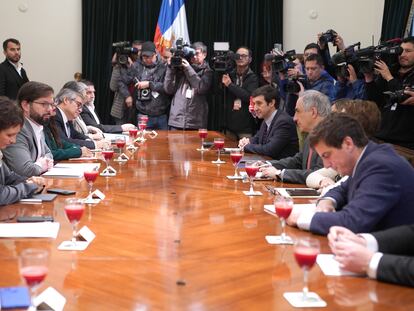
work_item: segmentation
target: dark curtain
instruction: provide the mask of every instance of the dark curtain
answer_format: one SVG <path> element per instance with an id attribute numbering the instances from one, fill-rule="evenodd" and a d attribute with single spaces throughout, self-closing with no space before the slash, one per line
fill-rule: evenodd
<path id="1" fill-rule="evenodd" d="M 412 0 L 385 0 L 383 16 L 382 25 L 381 37 L 381 41 L 383 41 L 398 37 L 402 38 L 407 24 L 408 18 L 410 11 Z"/>
<path id="2" fill-rule="evenodd" d="M 112 95 L 109 89 L 109 83 L 111 72 L 112 42 L 137 39 L 146 40 L 153 40 L 156 25 L 162 0 L 82 0 L 82 23 L 83 28 L 82 49 L 83 63 L 82 68 L 84 77 L 94 82 L 97 92 L 97 110 L 104 123 L 111 123 L 110 111 L 112 103 Z M 258 74 L 264 54 L 271 50 L 275 42 L 283 42 L 282 32 L 283 18 L 283 0 L 186 0 L 186 9 L 189 34 L 192 42 L 203 41 L 208 47 L 208 60 L 213 53 L 213 43 L 219 41 L 229 42 L 231 49 L 235 51 L 241 45 L 250 47 L 253 53 L 252 69 Z M 209 101 L 209 128 L 217 130 L 222 127 L 222 118 L 223 104 L 221 95 L 215 94 L 219 86 L 219 78 L 218 74 Z"/>

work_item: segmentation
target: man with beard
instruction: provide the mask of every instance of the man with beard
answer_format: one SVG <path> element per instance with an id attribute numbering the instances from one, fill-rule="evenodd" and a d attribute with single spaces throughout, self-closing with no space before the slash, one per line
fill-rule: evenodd
<path id="1" fill-rule="evenodd" d="M 172 99 L 168 124 L 170 129 L 181 130 L 207 128 L 208 114 L 208 103 L 206 97 L 210 89 L 212 82 L 213 73 L 205 59 L 207 55 L 207 48 L 205 44 L 201 42 L 195 42 L 192 46 L 195 51 L 195 55 L 191 60 L 191 65 L 186 59 L 182 59 L 182 65 L 178 68 L 174 68 L 169 64 L 166 73 L 164 83 L 164 88 L 167 94 L 174 95 Z M 171 58 L 168 62 L 171 63 Z"/>
<path id="2" fill-rule="evenodd" d="M 20 63 L 21 53 L 21 46 L 19 41 L 15 39 L 11 38 L 3 41 L 3 52 L 6 58 L 4 62 L 0 64 L 0 96 L 6 96 L 14 100 L 17 98 L 18 91 L 23 84 L 29 81 L 25 71 L 22 67 L 22 64 Z"/>
<path id="3" fill-rule="evenodd" d="M 17 101 L 23 111 L 24 117 L 24 124 L 16 139 L 16 143 L 8 146 L 3 152 L 6 164 L 15 172 L 20 175 L 28 177 L 40 175 L 53 167 L 53 156 L 45 142 L 43 126 L 47 124 L 49 120 L 51 111 L 54 105 L 53 94 L 53 88 L 48 85 L 38 82 L 26 82 L 20 89 L 17 95 Z"/>

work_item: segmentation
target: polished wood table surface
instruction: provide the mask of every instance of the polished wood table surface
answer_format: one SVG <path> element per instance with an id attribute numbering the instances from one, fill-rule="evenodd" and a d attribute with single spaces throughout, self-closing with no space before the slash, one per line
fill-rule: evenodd
<path id="1" fill-rule="evenodd" d="M 255 182 L 255 187 L 265 195 L 258 197 L 246 197 L 242 193 L 250 184 L 226 179 L 234 170 L 228 155 L 222 155 L 227 164 L 217 165 L 210 163 L 218 156 L 213 150 L 202 153 L 196 150 L 200 142 L 196 131 L 160 132 L 159 136 L 144 143 L 127 164 L 110 163 L 119 171 L 116 177 L 98 177 L 95 186 L 106 194 L 106 199 L 99 204 L 87 206 L 79 227 L 86 225 L 96 234 L 96 238 L 84 252 L 57 251 L 58 244 L 71 238 L 71 228 L 64 214 L 63 205 L 64 195 L 51 202 L 38 205 L 16 204 L 5 208 L 13 208 L 21 215 L 52 214 L 61 225 L 57 239 L 0 239 L 0 286 L 15 286 L 23 284 L 18 271 L 18 255 L 25 248 L 40 247 L 50 250 L 49 272 L 42 288 L 53 286 L 67 298 L 66 310 L 294 310 L 283 297 L 285 291 L 302 291 L 302 271 L 293 259 L 293 246 L 278 246 L 266 244 L 265 235 L 280 235 L 279 219 L 263 211 L 263 205 L 272 203 L 272 196 L 266 192 L 263 186 L 267 182 Z M 319 294 L 328 304 L 327 310 L 414 310 L 414 289 L 377 282 L 366 278 L 344 277 L 326 277 L 316 264 L 309 273 L 309 289 Z M 54 179 L 53 187 L 77 189 L 76 197 L 85 197 L 89 191 L 86 182 L 82 179 Z M 294 228 L 287 228 L 287 233 L 294 238 L 312 235 Z M 322 253 L 329 253 L 326 237 L 318 237 Z M 208 141 L 221 134 L 209 132 Z M 234 146 L 236 142 L 226 141 L 226 146 Z M 101 170 L 106 166 L 102 163 Z"/>

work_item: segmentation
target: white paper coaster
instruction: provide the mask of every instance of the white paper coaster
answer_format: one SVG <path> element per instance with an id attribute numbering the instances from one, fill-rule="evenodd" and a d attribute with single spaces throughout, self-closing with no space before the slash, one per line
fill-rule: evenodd
<path id="1" fill-rule="evenodd" d="M 33 302 L 34 304 L 37 308 L 37 310 L 47 310 L 60 311 L 64 309 L 64 305 L 66 304 L 66 298 L 62 295 L 55 289 L 53 287 L 49 287 L 36 297 L 34 298 Z"/>
<path id="2" fill-rule="evenodd" d="M 259 196 L 263 195 L 262 192 L 258 191 L 252 191 L 254 192 L 247 191 L 243 191 L 243 193 L 247 196 Z"/>
<path id="3" fill-rule="evenodd" d="M 301 292 L 287 292 L 283 294 L 284 298 L 294 307 L 299 308 L 322 307 L 326 307 L 327 303 L 319 297 L 319 295 L 313 292 L 309 292 L 307 295 L 307 299 L 305 301 L 303 298 L 303 293 Z"/>
<path id="4" fill-rule="evenodd" d="M 245 177 L 238 175 L 239 176 L 229 175 L 225 177 L 229 178 L 227 179 L 234 180 L 243 180 L 244 178 Z"/>
<path id="5" fill-rule="evenodd" d="M 270 244 L 283 245 L 293 245 L 294 243 L 293 239 L 291 237 L 287 236 L 286 235 L 284 240 L 282 240 L 281 236 L 267 236 L 265 237 L 266 241 Z"/>
<path id="6" fill-rule="evenodd" d="M 82 251 L 86 249 L 89 244 L 89 242 L 81 241 L 76 241 L 75 245 L 74 243 L 73 245 L 72 241 L 64 241 L 58 246 L 58 250 L 71 250 Z"/>
<path id="7" fill-rule="evenodd" d="M 211 161 L 211 163 L 216 164 L 225 164 L 226 162 L 222 160 L 219 161 L 217 160 L 213 161 Z"/>

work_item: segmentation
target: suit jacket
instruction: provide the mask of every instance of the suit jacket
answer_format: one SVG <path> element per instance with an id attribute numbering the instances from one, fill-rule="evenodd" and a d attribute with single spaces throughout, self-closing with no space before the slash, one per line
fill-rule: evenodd
<path id="1" fill-rule="evenodd" d="M 303 151 L 298 152 L 294 156 L 275 161 L 270 161 L 275 168 L 279 169 L 284 170 L 283 175 L 283 181 L 293 183 L 305 184 L 307 176 L 314 171 L 319 169 L 323 167 L 322 160 L 316 152 L 312 150 L 310 165 L 310 169 L 307 169 L 307 165 L 308 157 L 310 152 L 309 139 L 307 138 L 304 142 Z"/>
<path id="2" fill-rule="evenodd" d="M 98 124 L 95 119 L 89 108 L 85 105 L 84 105 L 82 109 L 81 116 L 86 125 L 88 125 L 96 127 L 103 131 L 105 133 L 122 133 L 122 127 L 119 125 L 108 125 Z"/>
<path id="3" fill-rule="evenodd" d="M 331 197 L 337 202 L 337 211 L 330 213 L 316 213 L 311 220 L 310 229 L 313 233 L 327 234 L 331 225 L 343 226 L 356 233 L 381 230 L 401 225 L 414 223 L 414 211 L 413 207 L 414 197 L 413 187 L 414 183 L 414 169 L 407 161 L 397 154 L 391 146 L 386 144 L 379 145 L 372 142 L 369 142 L 356 168 L 354 175 L 349 177 L 345 182 L 327 192 L 324 197 Z"/>
<path id="4" fill-rule="evenodd" d="M 14 203 L 22 199 L 30 197 L 37 189 L 37 185 L 33 184 L 29 184 L 25 182 L 26 178 L 17 174 L 10 170 L 4 162 L 0 159 L 0 205 L 5 205 Z"/>
<path id="5" fill-rule="evenodd" d="M 5 149 L 3 151 L 5 161 L 11 170 L 18 174 L 26 177 L 37 176 L 43 173 L 42 168 L 35 163 L 38 157 L 38 150 L 36 137 L 32 127 L 26 118 L 24 124 L 17 136 L 15 144 L 10 145 Z M 41 157 L 46 156 L 53 159 L 52 153 L 44 142 L 41 147 Z"/>
<path id="6" fill-rule="evenodd" d="M 247 152 L 255 153 L 271 157 L 274 159 L 280 159 L 295 155 L 299 150 L 297 133 L 295 124 L 292 118 L 285 112 L 278 109 L 271 123 L 269 128 L 267 128 L 266 122 L 263 121 L 259 131 L 250 139 L 250 143 L 243 148 Z"/>
<path id="7" fill-rule="evenodd" d="M 69 138 L 66 132 L 66 126 L 64 123 L 62 115 L 60 110 L 58 109 L 57 108 L 55 117 L 56 125 L 57 129 L 61 139 L 80 146 L 84 146 L 90 149 L 95 149 L 95 143 L 91 140 L 85 135 L 75 130 L 71 121 L 69 121 L 70 131 L 70 136 Z"/>
<path id="8" fill-rule="evenodd" d="M 19 74 L 10 62 L 6 59 L 3 63 L 0 64 L 0 96 L 6 96 L 14 100 L 17 98 L 17 94 L 21 86 L 25 83 L 29 81 L 25 71 L 22 67 L 21 72 L 21 77 Z"/>
<path id="9" fill-rule="evenodd" d="M 414 240 L 414 224 L 396 227 L 386 230 L 373 233 L 378 243 L 379 251 L 385 253 L 380 260 L 377 270 L 377 279 L 381 281 L 394 283 L 414 287 L 414 243 L 411 242 Z"/>
<path id="10" fill-rule="evenodd" d="M 82 152 L 80 146 L 69 142 L 63 139 L 61 139 L 62 147 L 60 148 L 54 138 L 52 132 L 49 127 L 45 127 L 44 129 L 45 135 L 45 140 L 53 155 L 53 159 L 56 161 L 66 160 L 72 158 L 77 158 L 81 156 Z"/>

